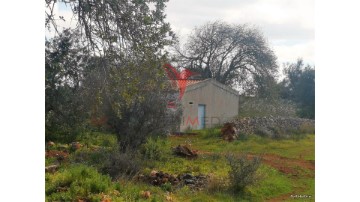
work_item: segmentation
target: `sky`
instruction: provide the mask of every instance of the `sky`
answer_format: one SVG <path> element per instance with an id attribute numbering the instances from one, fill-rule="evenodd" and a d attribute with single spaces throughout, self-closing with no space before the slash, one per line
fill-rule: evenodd
<path id="1" fill-rule="evenodd" d="M 304 62 L 315 66 L 314 49 L 315 37 L 314 26 L 314 0 L 169 0 L 166 10 L 167 20 L 170 23 L 173 30 L 180 38 L 180 42 L 185 42 L 187 37 L 195 27 L 199 27 L 204 24 L 210 21 L 220 20 L 233 24 L 249 24 L 256 27 L 261 31 L 278 58 L 278 63 L 280 67 L 287 62 L 294 62 L 299 58 L 303 58 Z"/>
<path id="2" fill-rule="evenodd" d="M 278 64 L 281 69 L 283 63 L 292 62 L 296 62 L 297 58 L 302 58 L 306 64 L 315 65 L 314 46 L 315 42 L 314 19 L 314 0 L 168 0 L 165 12 L 167 16 L 166 21 L 170 23 L 173 30 L 179 37 L 181 43 L 186 42 L 186 39 L 195 27 L 199 27 L 208 22 L 219 20 L 232 24 L 247 24 L 254 26 L 260 30 L 268 41 L 269 45 L 275 53 L 278 59 Z M 59 22 L 60 26 L 66 27 L 70 26 L 74 27 L 77 21 L 71 20 L 72 11 L 63 4 L 58 4 L 55 13 L 65 17 L 66 22 Z M 46 33 L 46 37 L 52 34 Z"/>

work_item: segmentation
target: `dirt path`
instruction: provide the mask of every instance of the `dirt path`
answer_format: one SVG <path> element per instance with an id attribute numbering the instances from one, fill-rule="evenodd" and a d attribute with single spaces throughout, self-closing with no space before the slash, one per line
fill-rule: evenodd
<path id="1" fill-rule="evenodd" d="M 299 168 L 308 170 L 313 171 L 315 170 L 315 161 L 300 159 L 288 158 L 273 154 L 262 154 L 264 155 L 260 155 L 261 156 L 264 163 L 273 167 L 283 173 L 294 176 L 298 176 L 300 173 Z M 247 154 L 250 158 L 258 155 L 254 154 Z M 308 176 L 313 178 L 313 175 Z M 310 174 L 314 172 L 309 172 Z"/>
<path id="2" fill-rule="evenodd" d="M 315 162 L 316 161 L 293 158 L 288 158 L 273 154 L 259 154 L 249 153 L 247 154 L 248 158 L 252 158 L 256 156 L 261 156 L 263 163 L 264 163 L 276 169 L 285 174 L 293 176 L 297 176 L 299 175 L 301 170 L 298 169 L 303 169 L 311 171 L 315 171 Z M 216 153 L 205 151 L 198 151 L 196 152 L 200 155 L 211 155 Z M 220 155 L 225 155 L 225 153 L 220 153 Z M 307 177 L 313 177 L 313 175 L 311 175 Z M 310 174 L 314 172 L 309 172 Z"/>
<path id="3" fill-rule="evenodd" d="M 247 154 L 247 158 L 252 158 L 256 156 L 261 156 L 262 162 L 293 178 L 313 178 L 315 175 L 315 161 L 311 160 L 306 160 L 299 158 L 288 158 L 273 154 L 258 154 L 251 153 Z M 271 202 L 286 201 L 290 201 L 298 199 L 301 199 L 301 201 L 313 201 L 313 198 L 292 198 L 291 195 L 301 194 L 305 190 L 302 188 L 296 188 L 292 192 L 288 193 L 266 200 L 266 201 Z M 203 151 L 198 151 L 198 155 L 213 155 L 213 152 Z M 220 155 L 225 155 L 225 153 L 220 153 Z"/>

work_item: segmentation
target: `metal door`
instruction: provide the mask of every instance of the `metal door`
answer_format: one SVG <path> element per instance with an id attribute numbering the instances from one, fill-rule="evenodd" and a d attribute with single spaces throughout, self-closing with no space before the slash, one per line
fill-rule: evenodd
<path id="1" fill-rule="evenodd" d="M 198 125 L 198 129 L 204 129 L 205 127 L 205 110 L 206 106 L 202 104 L 199 104 L 198 107 L 198 120 L 199 124 Z"/>

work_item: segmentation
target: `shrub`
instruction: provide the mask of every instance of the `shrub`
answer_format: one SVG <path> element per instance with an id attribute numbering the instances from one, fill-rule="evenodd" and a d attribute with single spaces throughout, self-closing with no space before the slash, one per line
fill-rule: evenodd
<path id="1" fill-rule="evenodd" d="M 104 165 L 101 170 L 102 172 L 110 175 L 113 179 L 126 178 L 130 178 L 136 175 L 139 171 L 141 167 L 139 161 L 136 157 L 135 152 L 128 151 L 124 153 L 118 151 L 114 151 L 109 155 L 105 161 Z"/>
<path id="2" fill-rule="evenodd" d="M 64 170 L 62 170 L 52 175 L 46 174 L 45 182 L 46 186 L 46 195 L 48 201 L 73 201 L 81 199 L 88 201 L 98 201 L 99 195 L 97 194 L 108 192 L 111 188 L 111 180 L 109 176 L 103 175 L 97 172 L 95 168 L 82 165 L 74 165 Z"/>
<path id="3" fill-rule="evenodd" d="M 171 183 L 167 182 L 161 185 L 160 186 L 163 191 L 171 192 L 172 191 L 172 187 Z"/>
<path id="4" fill-rule="evenodd" d="M 165 139 L 159 138 L 154 139 L 150 137 L 151 138 L 148 138 L 146 143 L 141 146 L 140 152 L 142 156 L 143 159 L 154 160 L 160 160 L 164 159 L 164 154 L 170 147 L 169 142 Z"/>
<path id="5" fill-rule="evenodd" d="M 314 124 L 305 122 L 306 123 L 301 124 L 299 128 L 299 132 L 303 134 L 315 134 L 315 126 Z"/>
<path id="6" fill-rule="evenodd" d="M 108 159 L 110 155 L 114 152 L 113 150 L 104 148 L 100 148 L 96 150 L 95 151 L 87 148 L 83 148 L 81 149 L 76 151 L 70 158 L 73 163 L 78 163 L 85 164 L 89 166 L 94 166 L 100 170 L 103 168 L 104 164 L 104 159 Z"/>
<path id="7" fill-rule="evenodd" d="M 96 167 L 101 173 L 110 175 L 113 179 L 117 179 L 123 177 L 131 177 L 137 173 L 140 169 L 140 163 L 137 158 L 135 152 L 130 152 L 122 153 L 116 148 L 99 148 L 95 151 L 87 148 L 82 149 L 78 150 L 72 155 L 71 160 L 74 163 L 79 163 L 87 165 Z"/>
<path id="8" fill-rule="evenodd" d="M 243 193 L 245 188 L 249 185 L 253 184 L 257 181 L 258 177 L 256 176 L 256 172 L 260 165 L 261 161 L 262 160 L 258 157 L 254 157 L 252 160 L 248 160 L 246 156 L 245 155 L 238 157 L 233 156 L 235 155 L 227 155 L 226 157 L 228 161 L 230 168 L 229 174 L 230 184 L 231 189 L 236 193 Z"/>
<path id="9" fill-rule="evenodd" d="M 207 186 L 207 191 L 211 193 L 218 192 L 222 192 L 226 190 L 227 190 L 228 186 L 228 180 L 222 177 L 215 177 L 213 176 L 209 178 Z"/>

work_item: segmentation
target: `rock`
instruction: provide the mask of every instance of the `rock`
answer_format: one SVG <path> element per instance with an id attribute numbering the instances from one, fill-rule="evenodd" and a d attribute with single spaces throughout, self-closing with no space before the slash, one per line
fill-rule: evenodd
<path id="1" fill-rule="evenodd" d="M 189 185 L 187 184 L 195 184 L 195 181 L 191 179 L 185 179 L 184 183 L 185 181 L 185 184 Z"/>
<path id="2" fill-rule="evenodd" d="M 141 197 L 142 197 L 146 199 L 147 199 L 151 197 L 151 195 L 150 191 L 141 191 L 140 193 Z"/>
<path id="3" fill-rule="evenodd" d="M 67 158 L 69 154 L 66 152 L 54 150 L 49 150 L 51 151 L 46 151 L 45 156 L 45 157 L 49 158 L 56 157 L 57 159 L 61 159 L 62 160 Z"/>
<path id="4" fill-rule="evenodd" d="M 47 144 L 48 148 L 49 147 L 55 146 L 55 143 L 51 141 L 50 140 Z"/>
<path id="5" fill-rule="evenodd" d="M 150 175 L 146 176 L 139 174 L 136 178 L 141 181 L 151 184 L 155 186 L 160 186 L 166 183 L 170 183 L 173 186 L 183 186 L 185 185 L 190 187 L 190 189 L 196 189 L 200 190 L 204 187 L 205 187 L 208 182 L 208 176 L 202 175 L 195 176 L 189 173 L 180 174 L 176 177 L 167 173 L 165 173 L 161 171 L 157 171 L 153 170 L 150 174 Z"/>
<path id="6" fill-rule="evenodd" d="M 57 171 L 59 167 L 59 165 L 52 165 L 45 167 L 45 172 L 48 173 L 53 173 Z"/>
<path id="7" fill-rule="evenodd" d="M 161 183 L 164 184 L 168 182 L 169 181 L 168 178 L 167 179 L 166 177 L 162 179 Z"/>
<path id="8" fill-rule="evenodd" d="M 237 131 L 234 123 L 225 123 L 223 127 L 221 129 L 221 135 L 223 139 L 230 142 L 236 139 L 237 137 Z"/>
<path id="9" fill-rule="evenodd" d="M 185 174 L 180 178 L 183 179 L 193 179 L 194 178 L 191 174 L 187 173 Z"/>
<path id="10" fill-rule="evenodd" d="M 58 150 L 64 151 L 68 151 L 68 147 L 69 148 L 67 144 L 63 145 L 64 144 L 58 144 L 57 147 Z"/>
<path id="11" fill-rule="evenodd" d="M 178 145 L 177 147 L 173 148 L 173 151 L 176 155 L 190 158 L 193 158 L 198 156 L 197 152 L 195 150 L 191 150 L 188 146 L 184 145 Z"/>
<path id="12" fill-rule="evenodd" d="M 310 129 L 315 127 L 315 121 L 310 119 L 297 118 L 293 117 L 276 117 L 271 116 L 267 117 L 256 117 L 238 118 L 230 122 L 236 127 L 236 133 L 242 135 L 249 135 L 256 134 L 261 136 L 278 137 L 285 137 L 291 135 L 292 131 L 297 131 L 305 129 Z"/>
<path id="13" fill-rule="evenodd" d="M 155 177 L 157 173 L 157 171 L 156 170 L 152 170 L 150 173 L 151 178 L 152 177 Z"/>
<path id="14" fill-rule="evenodd" d="M 71 149 L 75 151 L 81 148 L 83 146 L 78 142 L 72 142 L 71 145 Z"/>

